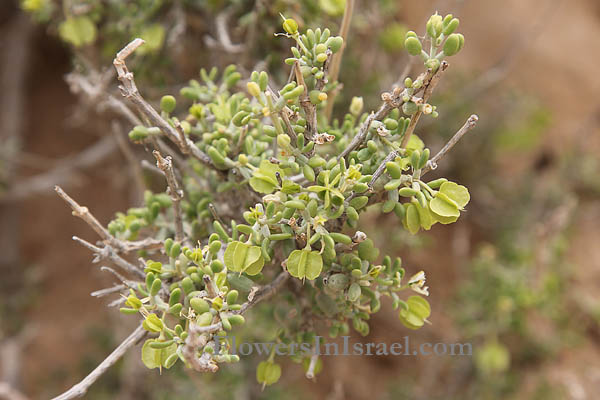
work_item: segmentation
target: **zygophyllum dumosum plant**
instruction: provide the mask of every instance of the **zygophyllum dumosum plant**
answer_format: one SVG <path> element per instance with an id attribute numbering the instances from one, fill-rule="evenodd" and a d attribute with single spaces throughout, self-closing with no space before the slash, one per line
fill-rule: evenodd
<path id="1" fill-rule="evenodd" d="M 321 112 L 339 83 L 328 79 L 329 68 L 344 47 L 344 38 L 332 35 L 329 29 L 309 29 L 301 33 L 295 20 L 283 17 L 283 32 L 276 34 L 293 45 L 285 63 L 291 68 L 288 83 L 274 82 L 265 71 L 254 71 L 246 80 L 233 64 L 221 72 L 204 70 L 175 96 L 164 95 L 157 110 L 141 96 L 125 60 L 144 42 L 137 38 L 118 53 L 114 61 L 123 97 L 140 113 L 143 122 L 131 129 L 128 138 L 152 151 L 167 182 L 166 193 L 145 193 L 143 204 L 116 215 L 105 229 L 90 213 L 57 187 L 59 194 L 71 205 L 75 214 L 89 223 L 104 240 L 97 246 L 76 238 L 103 259 L 110 259 L 131 276 L 119 275 L 123 285 L 105 290 L 122 294 L 122 312 L 142 321 L 129 340 L 149 335 L 142 348 L 142 359 L 147 368 L 168 369 L 179 361 L 198 371 L 217 372 L 220 364 L 240 361 L 224 337 L 246 321 L 245 311 L 279 291 L 274 317 L 279 323 L 277 341 L 288 344 L 314 343 L 315 336 L 326 330 L 332 338 L 353 330 L 368 336 L 370 315 L 379 311 L 383 298 L 389 298 L 404 326 L 416 330 L 429 321 L 430 309 L 424 272 L 414 268 L 404 269 L 401 258 L 382 257 L 367 233 L 356 230 L 364 210 L 374 206 L 384 213 L 393 213 L 412 235 L 436 225 L 455 222 L 470 200 L 467 188 L 444 178 L 429 180 L 424 177 L 478 120 L 474 115 L 435 156 L 414 132 L 420 117 L 435 118 L 438 112 L 428 99 L 448 66 L 446 58 L 459 52 L 464 43 L 456 17 L 434 15 L 428 20 L 424 37 L 409 31 L 404 42 L 408 53 L 423 59 L 424 71 L 381 95 L 382 105 L 377 111 L 364 112 L 362 98 L 353 97 L 348 114 L 328 122 Z M 263 385 L 275 384 L 282 373 L 273 351 L 257 368 L 257 381 Z M 319 358 L 307 353 L 294 357 L 312 377 L 322 368 Z M 168 142 L 181 152 L 168 155 Z M 127 261 L 128 254 L 138 254 L 138 263 Z"/>

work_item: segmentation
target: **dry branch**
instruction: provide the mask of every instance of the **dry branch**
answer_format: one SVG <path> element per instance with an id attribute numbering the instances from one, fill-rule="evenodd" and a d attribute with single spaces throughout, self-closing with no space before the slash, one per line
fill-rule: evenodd
<path id="1" fill-rule="evenodd" d="M 86 394 L 90 386 L 94 383 L 112 366 L 132 347 L 138 343 L 147 333 L 140 324 L 105 360 L 104 360 L 88 375 L 80 382 L 67 391 L 52 400 L 66 400 L 81 397 Z"/>
<path id="2" fill-rule="evenodd" d="M 211 168 L 216 168 L 209 156 L 202 151 L 189 139 L 182 140 L 176 128 L 170 125 L 140 94 L 135 83 L 133 74 L 128 69 L 124 60 L 144 42 L 141 38 L 135 39 L 119 52 L 113 62 L 119 80 L 122 84 L 120 87 L 122 95 L 131 101 L 140 113 L 142 113 L 153 125 L 158 127 L 164 134 L 184 152 L 190 149 L 190 155 Z"/>
<path id="3" fill-rule="evenodd" d="M 55 185 L 55 190 L 61 198 L 67 202 L 73 211 L 73 215 L 82 219 L 99 235 L 104 242 L 118 252 L 128 253 L 133 251 L 145 249 L 147 250 L 156 249 L 162 246 L 162 242 L 153 238 L 149 238 L 138 241 L 123 241 L 116 238 L 107 231 L 86 207 L 80 205 L 66 193 L 64 191 L 61 187 Z"/>
<path id="4" fill-rule="evenodd" d="M 184 235 L 182 213 L 180 203 L 184 196 L 183 192 L 180 188 L 174 173 L 171 156 L 168 156 L 164 159 L 158 150 L 154 150 L 153 154 L 157 161 L 157 166 L 163 173 L 167 181 L 168 187 L 168 193 L 170 196 L 173 203 L 173 207 L 175 216 L 175 240 L 179 242 L 183 241 Z"/>

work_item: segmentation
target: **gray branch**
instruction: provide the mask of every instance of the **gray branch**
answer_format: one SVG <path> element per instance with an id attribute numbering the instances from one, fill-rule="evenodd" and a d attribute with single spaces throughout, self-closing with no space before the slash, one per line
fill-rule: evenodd
<path id="1" fill-rule="evenodd" d="M 86 394 L 90 386 L 93 384 L 111 367 L 132 347 L 148 333 L 146 332 L 140 324 L 106 359 L 105 359 L 88 375 L 80 382 L 67 391 L 52 400 L 66 400 L 81 397 Z"/>

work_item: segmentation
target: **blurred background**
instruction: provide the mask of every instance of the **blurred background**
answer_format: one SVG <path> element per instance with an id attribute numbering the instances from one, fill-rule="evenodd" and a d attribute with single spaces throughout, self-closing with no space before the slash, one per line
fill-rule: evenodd
<path id="1" fill-rule="evenodd" d="M 370 337 L 352 340 L 391 343 L 409 335 L 412 342 L 473 343 L 473 357 L 325 357 L 323 372 L 312 382 L 305 379 L 301 366 L 285 362 L 281 382 L 261 392 L 253 374 L 258 358 L 225 367 L 216 375 L 201 375 L 177 367 L 162 374 L 143 368 L 136 348 L 91 387 L 87 399 L 253 399 L 258 398 L 409 399 L 596 399 L 600 389 L 600 144 L 600 3 L 596 0 L 422 0 L 357 0 L 339 79 L 345 84 L 333 114 L 341 116 L 353 96 L 362 95 L 367 110 L 378 106 L 380 93 L 391 88 L 410 60 L 403 49 L 405 31 L 413 29 L 422 34 L 426 20 L 434 11 L 458 15 L 467 44 L 459 56 L 450 59 L 450 65 L 434 99 L 441 117 L 422 121 L 416 132 L 436 152 L 473 112 L 481 121 L 442 162 L 438 173 L 470 188 L 472 200 L 460 221 L 412 237 L 393 219 L 373 215 L 361 228 L 388 254 L 402 256 L 408 269 L 427 271 L 433 323 L 417 331 L 406 331 L 387 302 L 373 320 Z M 95 233 L 75 217 L 51 188 L 59 183 L 104 224 L 139 200 L 138 159 L 152 160 L 150 154 L 124 140 L 129 127 L 110 106 L 105 93 L 118 94 L 111 63 L 116 51 L 137 35 L 147 40 L 147 50 L 133 58 L 138 85 L 148 99 L 175 92 L 202 68 L 237 63 L 244 72 L 265 69 L 280 82 L 286 81 L 289 67 L 281 62 L 289 48 L 287 41 L 272 34 L 281 30 L 280 12 L 299 21 L 302 28 L 324 26 L 337 33 L 344 10 L 345 0 L 3 0 L 0 4 L 0 380 L 3 390 L 10 386 L 29 398 L 50 398 L 84 378 L 132 329 L 132 319 L 123 318 L 106 300 L 90 297 L 90 292 L 110 285 L 114 279 L 91 264 L 91 254 L 70 239 L 74 234 L 93 242 Z M 64 25 L 65 15 L 80 18 L 78 27 Z M 259 308 L 252 330 L 262 330 Z M 416 76 L 423 67 L 414 63 L 411 75 Z"/>

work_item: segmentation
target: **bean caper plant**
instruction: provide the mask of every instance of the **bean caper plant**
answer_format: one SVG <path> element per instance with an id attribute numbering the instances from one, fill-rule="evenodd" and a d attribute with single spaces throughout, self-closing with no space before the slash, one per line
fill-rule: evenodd
<path id="1" fill-rule="evenodd" d="M 448 66 L 446 58 L 459 52 L 464 43 L 456 17 L 435 15 L 428 20 L 424 37 L 408 31 L 405 46 L 410 55 L 423 59 L 424 71 L 381 95 L 382 105 L 374 112 L 364 112 L 362 98 L 354 97 L 348 111 L 342 118 L 327 122 L 321 112 L 332 92 L 340 90 L 339 82 L 328 81 L 328 68 L 345 44 L 342 37 L 332 35 L 329 29 L 309 29 L 301 33 L 295 20 L 283 17 L 283 31 L 277 35 L 291 43 L 290 57 L 284 60 L 290 69 L 289 81 L 279 86 L 265 71 L 253 71 L 245 83 L 233 64 L 221 72 L 201 70 L 200 80 L 192 80 L 176 96 L 163 95 L 158 110 L 143 98 L 125 61 L 144 41 L 136 39 L 118 53 L 114 61 L 122 95 L 137 109 L 145 122 L 131 128 L 129 139 L 150 149 L 167 181 L 166 193 L 146 192 L 141 206 L 119 213 L 104 229 L 90 213 L 57 187 L 59 194 L 71 205 L 75 214 L 89 223 L 104 240 L 97 246 L 76 238 L 103 259 L 109 259 L 128 273 L 129 278 L 117 273 L 123 284 L 105 291 L 122 293 L 122 313 L 141 320 L 138 329 L 121 346 L 126 348 L 147 334 L 141 357 L 147 368 L 168 369 L 179 362 L 198 371 L 216 372 L 221 364 L 240 361 L 224 337 L 246 322 L 245 311 L 279 291 L 274 317 L 279 325 L 277 340 L 287 344 L 313 343 L 318 330 L 327 329 L 331 338 L 353 330 L 368 336 L 370 315 L 380 310 L 382 299 L 388 297 L 404 326 L 416 330 L 429 321 L 430 309 L 424 271 L 413 270 L 406 274 L 401 259 L 383 256 L 366 233 L 356 230 L 364 211 L 373 206 L 393 215 L 413 235 L 438 223 L 448 224 L 456 221 L 470 200 L 467 188 L 444 178 L 428 180 L 424 176 L 437 167 L 437 163 L 476 122 L 473 114 L 448 143 L 434 156 L 414 132 L 420 117 L 436 118 L 436 106 L 429 103 L 430 96 Z M 257 368 L 257 381 L 264 385 L 275 384 L 282 372 L 273 352 Z M 312 377 L 322 368 L 317 357 L 305 354 L 294 357 Z M 137 264 L 126 260 L 125 255 L 138 252 Z M 171 148 L 167 143 L 178 148 L 180 154 L 165 155 Z"/>

